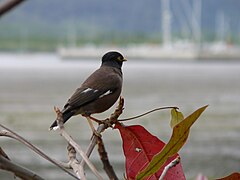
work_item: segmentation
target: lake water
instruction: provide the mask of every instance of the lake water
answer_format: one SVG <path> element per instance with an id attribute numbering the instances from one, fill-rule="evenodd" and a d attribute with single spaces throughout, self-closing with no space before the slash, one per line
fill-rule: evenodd
<path id="1" fill-rule="evenodd" d="M 200 173 L 212 178 L 222 177 L 235 171 L 239 171 L 240 165 L 240 61 L 184 61 L 171 60 L 167 61 L 133 60 L 129 59 L 123 66 L 124 82 L 122 95 L 125 99 L 125 109 L 122 118 L 137 115 L 153 108 L 164 106 L 178 106 L 183 113 L 187 115 L 203 105 L 210 104 L 207 109 L 197 122 L 193 125 L 188 141 L 180 152 L 183 168 L 188 179 L 195 177 Z M 0 122 L 21 135 L 37 146 L 50 156 L 61 161 L 67 161 L 65 140 L 56 133 L 48 131 L 49 126 L 55 118 L 53 106 L 62 107 L 68 98 L 84 79 L 100 65 L 99 60 L 63 61 L 53 54 L 34 54 L 30 55 L 16 54 L 0 54 Z M 69 179 L 69 176 L 16 141 L 1 136 L 0 142 L 1 146 L 13 161 L 31 169 L 46 179 Z M 171 129 L 169 125 L 170 117 L 170 111 L 163 111 L 154 113 L 137 120 L 125 124 L 141 124 L 150 132 L 166 142 L 171 135 Z M 122 152 L 120 136 L 116 130 L 109 129 L 102 135 L 110 160 L 120 179 L 123 179 L 124 169 L 124 157 Z M 72 118 L 66 125 L 66 129 L 84 149 L 88 145 L 91 132 L 85 119 L 79 116 Z M 105 177 L 97 152 L 95 150 L 90 158 Z M 13 179 L 12 175 L 0 170 L 0 179 Z M 106 118 L 114 109 L 110 110 L 95 117 Z M 95 179 L 91 172 L 87 171 L 89 179 Z"/>

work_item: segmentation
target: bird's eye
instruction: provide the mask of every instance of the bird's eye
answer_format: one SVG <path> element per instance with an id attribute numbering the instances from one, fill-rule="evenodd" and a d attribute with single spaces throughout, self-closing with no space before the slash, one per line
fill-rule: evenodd
<path id="1" fill-rule="evenodd" d="M 118 61 L 122 61 L 122 59 L 120 55 L 117 59 Z"/>

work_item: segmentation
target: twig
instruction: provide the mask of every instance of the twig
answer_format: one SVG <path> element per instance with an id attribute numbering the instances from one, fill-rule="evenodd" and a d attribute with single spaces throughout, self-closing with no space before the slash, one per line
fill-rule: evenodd
<path id="1" fill-rule="evenodd" d="M 176 166 L 176 165 L 180 163 L 180 156 L 176 156 L 178 157 L 176 158 L 167 165 L 165 166 L 163 171 L 159 179 L 159 180 L 163 180 L 167 173 L 170 168 L 171 170 L 171 168 Z"/>
<path id="2" fill-rule="evenodd" d="M 0 146 L 0 156 L 2 156 L 7 159 L 10 160 L 10 159 L 7 154 L 3 151 L 3 150 Z"/>
<path id="3" fill-rule="evenodd" d="M 1 4 L 0 7 L 0 17 L 9 11 L 16 6 L 25 1 L 23 0 L 9 0 L 6 2 Z"/>
<path id="4" fill-rule="evenodd" d="M 94 148 L 97 143 L 97 136 L 93 136 L 89 145 L 85 154 L 88 156 L 86 157 L 90 157 L 91 154 Z M 106 125 L 103 124 L 99 125 L 96 131 L 98 132 L 96 133 L 100 133 L 104 131 L 105 127 L 105 126 Z M 84 159 L 83 158 L 80 164 L 83 168 L 85 164 L 85 163 Z"/>
<path id="5" fill-rule="evenodd" d="M 125 98 L 121 97 L 120 96 L 119 103 L 113 114 L 112 113 L 109 119 L 112 124 L 117 123 L 119 117 L 122 113 L 124 108 L 123 109 L 124 103 L 124 99 Z"/>
<path id="6" fill-rule="evenodd" d="M 103 123 L 98 126 L 97 131 L 99 133 L 103 132 L 103 131 L 109 127 L 110 127 L 114 124 L 117 123 L 118 119 L 117 121 L 118 117 L 122 114 L 124 107 L 123 109 L 124 103 L 124 98 L 120 97 L 118 105 L 114 112 L 115 113 L 112 113 L 109 119 L 103 120 Z M 95 136 L 94 135 L 87 149 L 86 154 L 89 157 L 91 154 L 97 142 L 97 137 Z M 81 166 L 84 166 L 85 163 L 83 159 L 81 162 Z"/>
<path id="7" fill-rule="evenodd" d="M 103 168 L 107 174 L 109 178 L 109 179 L 114 180 L 118 180 L 118 177 L 117 177 L 115 172 L 109 161 L 107 153 L 105 149 L 104 144 L 102 140 L 102 138 L 98 137 L 97 140 L 98 138 L 97 144 L 98 142 L 98 151 L 103 164 Z"/>
<path id="8" fill-rule="evenodd" d="M 110 127 L 114 124 L 117 123 L 118 120 L 117 120 L 120 115 L 122 114 L 124 104 L 124 100 L 121 96 L 119 102 L 119 103 L 117 107 L 114 112 L 114 113 L 111 114 L 110 118 L 103 121 L 103 123 L 98 126 L 97 131 L 99 133 L 103 132 L 103 131 L 109 127 Z M 93 136 L 85 154 L 88 158 L 90 156 L 94 148 L 97 143 L 97 136 L 93 135 Z M 64 129 L 63 122 L 61 116 L 62 116 L 60 111 L 58 108 L 54 108 L 56 113 L 57 113 L 57 121 L 60 131 L 62 130 L 60 129 Z M 80 168 L 82 172 L 85 164 L 86 161 L 83 156 L 82 158 L 83 158 L 80 164 Z M 75 149 L 77 148 L 71 144 Z M 59 133 L 63 136 L 63 134 Z M 69 136 L 68 133 L 67 136 Z"/>
<path id="9" fill-rule="evenodd" d="M 14 173 L 14 175 L 22 179 L 27 180 L 43 180 L 43 178 L 38 175 L 30 170 L 23 167 L 15 163 L 14 163 L 7 158 L 1 154 L 0 157 L 0 169 L 1 169 Z M 4 152 L 3 150 L 2 152 Z"/>
<path id="10" fill-rule="evenodd" d="M 1 127 L 6 130 L 4 131 L 5 130 L 0 131 L 0 136 L 4 136 L 12 138 L 20 142 L 25 145 L 32 150 L 45 159 L 52 163 L 58 167 L 62 170 L 70 175 L 75 178 L 78 179 L 73 173 L 67 170 L 60 165 L 57 161 L 53 159 L 48 156 L 38 148 L 22 137 L 8 128 L 4 126 L 1 123 L 0 126 Z"/>
<path id="11" fill-rule="evenodd" d="M 172 106 L 174 107 L 169 106 L 171 107 L 164 107 L 156 108 L 152 110 L 148 111 L 144 113 L 133 117 L 122 119 L 118 119 L 118 121 L 122 122 L 123 121 L 127 121 L 139 118 L 146 115 L 156 111 L 167 109 L 178 109 L 178 107 Z"/>
<path id="12" fill-rule="evenodd" d="M 86 180 L 86 178 L 84 174 L 83 168 L 80 168 L 82 167 L 78 164 L 80 164 L 76 157 L 76 151 L 72 145 L 70 144 L 68 144 L 67 148 L 68 152 L 69 162 L 70 168 L 71 166 L 73 170 L 79 179 L 84 180 Z"/>
<path id="13" fill-rule="evenodd" d="M 84 160 L 95 175 L 98 179 L 102 180 L 103 179 L 97 170 L 86 155 L 83 151 L 79 144 L 76 143 L 73 139 L 65 130 L 63 124 L 63 119 L 62 114 L 60 110 L 58 108 L 54 107 L 54 109 L 57 115 L 57 123 L 59 127 L 60 133 L 60 135 L 64 137 L 67 141 L 68 143 L 72 145 L 75 149 L 81 156 Z"/>

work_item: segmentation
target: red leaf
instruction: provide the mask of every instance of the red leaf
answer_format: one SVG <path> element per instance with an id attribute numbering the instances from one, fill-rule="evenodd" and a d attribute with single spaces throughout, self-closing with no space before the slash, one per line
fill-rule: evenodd
<path id="1" fill-rule="evenodd" d="M 128 126 L 120 125 L 122 124 L 118 124 L 114 127 L 118 129 L 119 129 L 123 142 L 123 146 L 124 154 L 126 158 L 126 171 L 127 177 L 129 180 L 131 179 L 135 179 L 136 175 L 149 163 L 154 155 L 161 151 L 161 150 L 165 145 L 165 143 L 160 140 L 155 136 L 151 135 L 145 128 L 139 125 Z M 165 177 L 166 180 L 181 179 L 185 179 L 181 164 L 179 162 L 179 164 L 172 168 L 168 171 Z M 172 157 L 168 159 L 166 163 L 160 168 L 158 172 L 151 176 L 146 179 L 151 180 L 159 179 L 160 176 L 165 166 L 175 159 L 178 155 L 179 154 L 177 154 Z"/>
<path id="2" fill-rule="evenodd" d="M 233 173 L 230 175 L 226 177 L 218 179 L 216 180 L 239 180 L 240 178 L 240 173 L 234 172 L 236 173 Z"/>

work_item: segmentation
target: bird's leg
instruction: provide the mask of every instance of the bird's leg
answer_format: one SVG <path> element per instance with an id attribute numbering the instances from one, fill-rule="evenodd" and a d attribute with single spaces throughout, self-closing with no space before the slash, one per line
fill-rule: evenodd
<path id="1" fill-rule="evenodd" d="M 91 116 L 89 116 L 90 119 L 98 123 L 98 124 L 102 124 L 103 123 L 102 120 L 97 119 Z"/>
<path id="2" fill-rule="evenodd" d="M 88 122 L 93 133 L 95 135 L 98 137 L 101 137 L 101 134 L 96 131 L 96 129 L 95 129 L 91 119 L 89 116 L 85 116 L 88 121 Z"/>
<path id="3" fill-rule="evenodd" d="M 95 118 L 91 116 L 89 116 L 90 119 L 96 122 L 100 125 L 100 124 L 104 124 L 108 127 L 113 127 L 111 123 L 110 121 L 109 123 L 109 118 L 108 118 L 104 120 L 100 120 Z"/>

